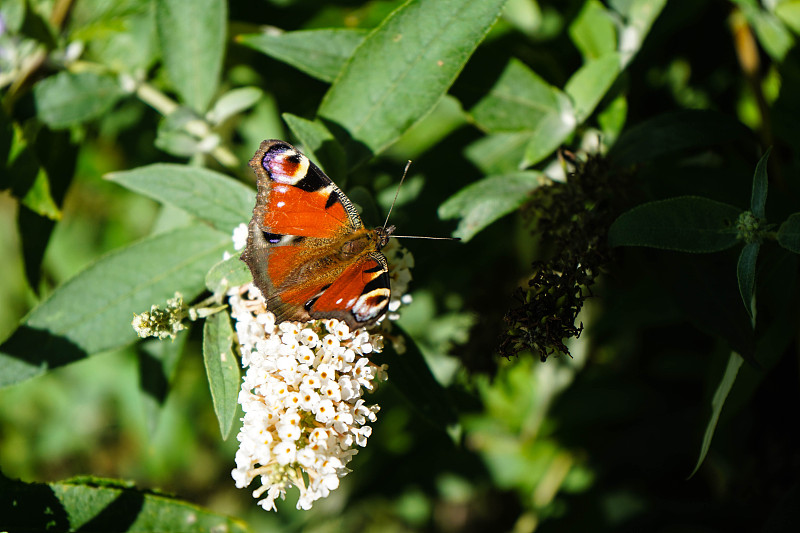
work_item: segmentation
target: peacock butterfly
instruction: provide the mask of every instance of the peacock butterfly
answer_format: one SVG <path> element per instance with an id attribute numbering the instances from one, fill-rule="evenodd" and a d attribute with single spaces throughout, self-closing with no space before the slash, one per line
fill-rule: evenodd
<path id="1" fill-rule="evenodd" d="M 293 146 L 280 140 L 264 140 L 249 163 L 257 175 L 257 198 L 249 228 L 247 244 L 241 258 L 249 267 L 256 286 L 266 299 L 268 309 L 274 313 L 278 322 L 286 320 L 307 321 L 312 319 L 333 318 L 343 320 L 352 329 L 372 325 L 386 312 L 391 294 L 387 260 L 380 251 L 387 243 L 395 226 L 367 229 L 352 203 L 327 175 Z"/>

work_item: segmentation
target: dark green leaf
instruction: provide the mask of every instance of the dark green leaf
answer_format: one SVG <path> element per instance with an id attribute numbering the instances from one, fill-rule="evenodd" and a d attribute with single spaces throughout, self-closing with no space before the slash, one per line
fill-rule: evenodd
<path id="1" fill-rule="evenodd" d="M 758 162 L 754 175 L 753 180 L 750 211 L 757 217 L 762 220 L 766 219 L 765 207 L 768 189 L 767 164 L 771 150 L 771 146 Z"/>
<path id="2" fill-rule="evenodd" d="M 175 206 L 210 224 L 221 231 L 230 233 L 238 224 L 249 222 L 255 202 L 255 190 L 222 174 L 205 169 L 175 164 L 154 164 L 130 170 L 108 174 L 106 178 L 134 191 L 166 204 Z"/>
<path id="3" fill-rule="evenodd" d="M 0 347 L 0 386 L 10 385 L 43 373 L 50 369 L 96 353 L 121 347 L 134 342 L 137 337 L 130 323 L 134 314 L 146 311 L 154 304 L 162 304 L 178 290 L 188 302 L 203 290 L 205 274 L 231 244 L 229 236 L 198 224 L 154 236 L 105 256 L 61 286 L 27 316 L 20 327 Z"/>
<path id="4" fill-rule="evenodd" d="M 731 352 L 726 368 L 718 386 L 713 396 L 711 403 L 711 415 L 707 424 L 702 442 L 699 456 L 696 464 L 692 472 L 689 477 L 693 476 L 701 466 L 709 450 L 722 409 L 730 391 L 734 384 L 740 368 L 744 360 L 740 355 L 735 352 Z"/>
<path id="5" fill-rule="evenodd" d="M 214 409 L 219 423 L 222 439 L 226 440 L 232 428 L 237 408 L 237 400 L 240 387 L 240 365 L 233 352 L 233 331 L 227 310 L 223 310 L 212 315 L 206 319 L 204 327 L 203 346 L 204 362 L 209 382 Z"/>
<path id="6" fill-rule="evenodd" d="M 360 29 L 328 28 L 324 29 L 305 30 L 282 33 L 266 33 L 238 35 L 237 41 L 281 61 L 293 66 L 311 76 L 328 83 L 333 82 L 357 47 L 362 43 L 369 31 Z"/>
<path id="7" fill-rule="evenodd" d="M 69 127 L 98 117 L 107 111 L 123 96 L 123 92 L 113 77 L 97 74 L 89 71 L 76 73 L 63 71 L 37 83 L 33 89 L 38 117 L 50 127 L 56 129 Z"/>
<path id="8" fill-rule="evenodd" d="M 597 0 L 588 0 L 584 5 L 581 11 L 569 27 L 569 34 L 572 41 L 581 52 L 585 59 L 594 59 L 615 51 L 617 47 L 616 29 L 615 23 L 607 9 Z"/>
<path id="9" fill-rule="evenodd" d="M 153 492 L 133 489 L 130 483 L 98 478 L 80 478 L 54 483 L 26 483 L 9 479 L 0 474 L 0 527 L 12 531 L 123 531 L 131 533 L 150 533 L 156 531 L 178 531 L 188 533 L 197 533 L 215 531 L 233 533 L 245 533 L 249 530 L 244 524 L 231 518 L 174 498 Z"/>
<path id="10" fill-rule="evenodd" d="M 691 149 L 726 144 L 738 139 L 750 139 L 753 133 L 737 121 L 726 115 L 711 111 L 701 111 L 692 110 L 674 112 L 661 115 L 632 127 L 622 134 L 609 153 L 609 158 L 621 167 L 649 161 L 657 158 Z"/>
<path id="11" fill-rule="evenodd" d="M 787 218 L 779 227 L 777 239 L 779 244 L 783 247 L 795 253 L 800 254 L 800 213 L 794 213 Z"/>
<path id="12" fill-rule="evenodd" d="M 406 351 L 399 355 L 392 348 L 387 348 L 383 353 L 375 357 L 380 364 L 388 364 L 389 383 L 397 388 L 412 408 L 425 420 L 444 431 L 449 426 L 458 422 L 458 416 L 447 392 L 435 378 L 431 372 L 419 349 L 410 337 L 400 330 L 400 334 L 405 336 Z M 400 329 L 395 323 L 394 328 Z"/>
<path id="13" fill-rule="evenodd" d="M 206 276 L 205 283 L 208 290 L 216 294 L 226 291 L 228 288 L 243 285 L 252 281 L 252 276 L 247 266 L 239 257 L 238 253 L 235 255 L 218 263 L 211 268 Z"/>
<path id="14" fill-rule="evenodd" d="M 735 223 L 741 210 L 737 207 L 701 197 L 686 196 L 642 204 L 624 213 L 612 224 L 609 233 L 609 242 L 611 246 L 644 246 L 693 253 L 703 253 L 719 251 L 732 247 L 737 241 Z"/>
<path id="15" fill-rule="evenodd" d="M 223 0 L 156 0 L 156 24 L 166 71 L 173 86 L 183 102 L 199 113 L 205 113 L 218 88 L 220 72 L 225 51 L 227 24 L 227 3 Z"/>
<path id="16" fill-rule="evenodd" d="M 516 173 L 489 177 L 469 185 L 444 202 L 439 209 L 439 216 L 444 219 L 461 218 L 459 225 L 453 235 L 466 240 L 470 239 L 481 230 L 499 218 L 515 210 L 527 200 L 531 192 L 541 184 L 542 173 L 535 171 L 525 171 Z"/>
<path id="17" fill-rule="evenodd" d="M 757 260 L 760 244 L 756 242 L 745 244 L 742 250 L 738 261 L 737 270 L 737 274 L 739 289 L 744 305 L 752 321 L 754 318 L 754 303 L 753 299 L 754 295 L 756 276 L 756 268 Z"/>
<path id="18" fill-rule="evenodd" d="M 347 151 L 363 157 L 365 149 L 374 153 L 380 152 L 396 140 L 414 123 L 430 111 L 445 93 L 499 15 L 505 0 L 476 0 L 466 3 L 460 0 L 441 0 L 433 1 L 411 0 L 395 11 L 365 39 L 325 96 L 319 110 L 319 116 L 341 127 L 352 141 Z"/>

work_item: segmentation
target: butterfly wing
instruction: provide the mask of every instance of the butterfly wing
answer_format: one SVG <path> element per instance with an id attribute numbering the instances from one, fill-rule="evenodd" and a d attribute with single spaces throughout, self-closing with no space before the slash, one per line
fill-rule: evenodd
<path id="1" fill-rule="evenodd" d="M 378 250 L 386 241 L 364 227 L 355 208 L 338 187 L 315 165 L 291 145 L 282 141 L 271 140 L 263 142 L 250 163 L 257 175 L 257 201 L 250 224 L 247 247 L 241 257 L 250 268 L 255 284 L 266 298 L 268 308 L 275 313 L 278 320 L 304 320 L 332 317 L 344 320 L 353 328 L 369 324 L 382 315 L 388 302 L 388 270 L 385 259 Z M 386 291 L 386 302 L 379 298 L 383 293 L 374 293 L 378 288 Z M 382 303 L 376 308 L 369 307 L 374 303 Z"/>

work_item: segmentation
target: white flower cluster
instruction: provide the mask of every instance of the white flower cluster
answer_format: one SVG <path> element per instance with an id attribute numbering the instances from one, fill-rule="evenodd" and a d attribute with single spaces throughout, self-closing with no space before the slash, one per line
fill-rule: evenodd
<path id="1" fill-rule="evenodd" d="M 251 284 L 230 289 L 227 294 L 241 350 L 242 364 L 247 370 L 239 397 L 245 415 L 238 439 L 240 443 L 232 476 L 238 488 L 248 487 L 255 478 L 260 478 L 261 485 L 253 494 L 261 506 L 267 510 L 276 510 L 274 501 L 294 485 L 300 490 L 297 509 L 309 509 L 316 500 L 326 496 L 339 485 L 339 479 L 349 472 L 345 465 L 359 452 L 354 446 L 365 446 L 372 429 L 366 422 L 375 422 L 379 405 L 367 405 L 362 397 L 363 390 L 373 390 L 373 379 L 386 380 L 386 365 L 378 367 L 365 356 L 382 350 L 384 335 L 391 339 L 400 354 L 404 349 L 402 336 L 389 336 L 390 323 L 384 320 L 371 334 L 362 328 L 351 333 L 346 323 L 333 319 L 311 321 L 307 323 L 286 322 L 276 325 L 274 315 L 266 309 L 263 295 Z M 411 296 L 407 292 L 414 260 L 410 253 L 392 238 L 383 250 L 390 264 L 391 297 L 386 317 L 393 321 L 401 304 L 410 304 Z M 247 238 L 247 227 L 243 224 L 234 230 L 233 238 L 235 250 L 244 249 Z"/>
<path id="2" fill-rule="evenodd" d="M 274 501 L 294 484 L 300 491 L 297 509 L 309 509 L 314 501 L 327 495 L 339 485 L 339 479 L 350 471 L 345 467 L 357 452 L 353 445 L 365 447 L 372 428 L 365 423 L 375 421 L 379 406 L 366 404 L 362 396 L 363 389 L 372 390 L 374 378 L 386 379 L 385 369 L 371 362 L 365 355 L 382 350 L 383 336 L 361 329 L 351 332 L 346 324 L 334 319 L 313 321 L 306 323 L 284 322 L 276 326 L 273 314 L 266 310 L 261 293 L 250 284 L 230 290 L 228 294 L 242 355 L 242 363 L 247 369 L 239 398 L 245 414 L 238 438 L 240 447 L 236 454 L 236 468 L 231 472 L 238 488 L 248 487 L 255 478 L 260 478 L 261 486 L 253 492 L 255 499 L 267 495 L 258 502 L 265 510 L 276 510 Z"/>

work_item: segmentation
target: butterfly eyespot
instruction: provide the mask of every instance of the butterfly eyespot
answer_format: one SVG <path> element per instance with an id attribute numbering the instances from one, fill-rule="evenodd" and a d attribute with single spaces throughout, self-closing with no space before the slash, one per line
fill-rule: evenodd
<path id="1" fill-rule="evenodd" d="M 265 231 L 264 230 L 263 235 L 265 241 L 271 244 L 276 244 L 280 242 L 283 236 L 279 234 L 270 233 Z"/>

